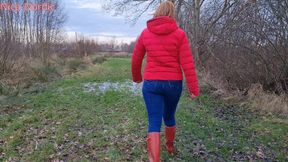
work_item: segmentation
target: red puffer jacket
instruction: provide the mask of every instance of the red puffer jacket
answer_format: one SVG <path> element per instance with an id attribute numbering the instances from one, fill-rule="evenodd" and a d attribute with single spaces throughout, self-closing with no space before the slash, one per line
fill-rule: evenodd
<path id="1" fill-rule="evenodd" d="M 197 75 L 195 69 L 193 57 L 191 52 L 188 39 L 184 31 L 178 27 L 175 20 L 167 16 L 162 16 L 151 19 L 147 23 L 147 29 L 144 29 L 137 41 L 132 57 L 132 76 L 134 82 L 142 82 L 142 76 L 141 71 L 142 63 L 145 53 L 147 53 L 147 58 L 144 73 L 144 80 L 183 80 L 183 77 L 181 68 L 183 69 L 187 83 L 190 94 L 197 96 L 199 95 L 199 88 L 198 84 Z"/>

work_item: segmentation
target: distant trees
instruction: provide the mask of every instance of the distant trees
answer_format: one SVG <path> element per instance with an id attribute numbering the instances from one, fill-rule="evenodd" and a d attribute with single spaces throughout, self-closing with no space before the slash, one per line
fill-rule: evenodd
<path id="1" fill-rule="evenodd" d="M 211 74 L 214 78 L 221 79 L 229 89 L 244 90 L 254 83 L 261 83 L 266 90 L 270 90 L 279 93 L 288 92 L 288 50 L 288 0 L 275 1 L 273 0 L 182 0 L 171 0 L 175 4 L 177 11 L 177 20 L 179 24 L 187 33 L 190 39 L 195 59 L 198 65 L 198 69 L 205 73 Z M 124 0 L 113 1 L 111 0 L 107 4 L 107 9 L 116 10 L 115 14 L 130 14 L 134 13 L 136 19 L 146 11 L 150 11 L 155 9 L 161 1 L 157 0 L 146 1 Z"/>
<path id="2" fill-rule="evenodd" d="M 103 51 L 117 51 L 132 52 L 134 44 L 133 43 L 117 43 L 116 39 L 111 39 L 111 41 L 106 43 L 102 43 L 78 33 L 75 33 L 75 40 L 64 40 L 64 33 L 62 28 L 66 19 L 66 15 L 63 10 L 60 0 L 0 0 L 1 7 L 0 10 L 0 78 L 6 73 L 9 73 L 16 63 L 19 58 L 40 58 L 44 64 L 48 64 L 48 56 L 55 54 L 68 57 L 83 57 Z M 29 6 L 25 8 L 25 3 L 34 4 Z M 54 7 L 46 6 L 49 4 Z M 16 10 L 15 6 L 19 6 Z"/>
<path id="3" fill-rule="evenodd" d="M 131 53 L 133 52 L 134 48 L 136 42 L 134 41 L 130 42 L 129 44 L 127 43 L 123 43 L 120 45 L 120 49 L 124 52 Z"/>
<path id="4" fill-rule="evenodd" d="M 60 35 L 62 27 L 65 21 L 65 15 L 62 8 L 59 0 L 30 0 L 29 3 L 40 4 L 46 3 L 50 3 L 55 6 L 55 10 L 28 10 L 22 9 L 17 11 L 0 9 L 0 64 L 0 76 L 11 69 L 13 65 L 15 58 L 24 57 L 40 57 L 43 62 L 45 62 L 48 54 L 51 52 L 51 44 L 61 41 Z M 29 1 L 25 0 L 0 0 L 1 5 L 5 3 L 12 4 L 23 4 Z"/>
<path id="5" fill-rule="evenodd" d="M 95 54 L 97 54 L 97 52 L 106 52 L 111 53 L 112 56 L 114 54 L 112 53 L 121 52 L 132 53 L 134 48 L 135 42 L 135 41 L 130 42 L 128 43 L 118 42 L 115 36 L 109 39 L 107 38 L 108 41 L 104 42 L 105 41 L 97 41 L 96 39 L 89 37 L 84 36 L 83 34 L 75 33 L 75 40 L 64 41 L 58 44 L 56 42 L 52 47 L 52 53 L 56 53 L 60 56 L 67 57 L 83 57 Z"/>

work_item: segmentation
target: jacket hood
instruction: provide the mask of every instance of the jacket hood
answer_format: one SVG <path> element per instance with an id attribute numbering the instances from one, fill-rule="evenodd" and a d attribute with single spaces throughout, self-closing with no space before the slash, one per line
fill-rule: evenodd
<path id="1" fill-rule="evenodd" d="M 173 32 L 178 29 L 178 26 L 175 20 L 174 19 L 167 16 L 161 16 L 159 17 L 158 17 L 151 19 L 147 22 L 147 26 L 148 30 L 152 32 L 153 33 L 160 35 L 164 35 L 169 34 Z"/>

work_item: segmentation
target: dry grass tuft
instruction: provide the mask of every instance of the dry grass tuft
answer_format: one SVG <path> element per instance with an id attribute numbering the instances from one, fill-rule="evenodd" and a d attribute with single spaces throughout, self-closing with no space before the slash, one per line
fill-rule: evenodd
<path id="1" fill-rule="evenodd" d="M 56 55 L 51 55 L 47 60 L 46 64 L 38 58 L 29 58 L 25 57 L 15 60 L 14 63 L 13 69 L 10 69 L 10 73 L 6 73 L 0 80 L 2 89 L 6 87 L 14 88 L 18 89 L 20 87 L 24 88 L 28 88 L 35 82 L 46 82 L 67 75 L 69 75 L 79 69 L 82 69 L 89 65 L 92 65 L 92 61 L 90 57 L 80 58 L 62 58 Z"/>
<path id="2" fill-rule="evenodd" d="M 206 86 L 213 87 L 214 91 L 211 92 L 213 96 L 218 97 L 220 97 L 224 99 L 229 99 L 242 96 L 241 95 L 241 92 L 233 90 L 226 86 L 228 84 L 224 82 L 223 79 L 219 78 L 216 78 L 211 75 L 212 74 L 206 73 L 201 73 L 200 79 L 201 77 L 200 86 Z M 202 84 L 204 85 L 201 85 Z"/>
<path id="3" fill-rule="evenodd" d="M 247 104 L 251 106 L 253 108 L 261 111 L 267 113 L 275 113 L 279 114 L 288 115 L 288 96 L 286 95 L 279 95 L 281 96 L 271 93 L 269 93 L 263 90 L 263 86 L 260 84 L 255 84 L 251 85 L 249 89 L 245 91 L 234 90 L 224 85 L 228 85 L 222 80 L 213 78 L 212 75 L 206 74 L 207 73 L 202 73 L 200 79 L 201 77 L 201 88 L 207 86 L 212 87 L 217 90 L 215 90 L 210 93 L 214 96 L 219 97 L 227 101 L 231 100 L 232 101 L 240 103 L 241 105 L 245 105 Z"/>
<path id="4" fill-rule="evenodd" d="M 284 95 L 279 95 L 268 93 L 264 91 L 262 85 L 258 84 L 253 84 L 249 90 L 248 93 L 248 99 L 251 104 L 252 107 L 255 108 L 262 110 L 266 112 L 275 112 L 281 114 L 288 114 L 288 97 Z"/>

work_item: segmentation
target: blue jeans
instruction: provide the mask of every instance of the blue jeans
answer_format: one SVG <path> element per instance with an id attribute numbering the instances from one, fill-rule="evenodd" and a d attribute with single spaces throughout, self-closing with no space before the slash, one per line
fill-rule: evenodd
<path id="1" fill-rule="evenodd" d="M 147 110 L 148 114 L 148 119 L 149 123 L 148 132 L 160 132 L 162 123 L 162 117 L 163 117 L 165 125 L 169 127 L 175 126 L 176 125 L 175 116 L 176 108 L 182 93 L 182 80 L 173 81 L 163 80 L 145 80 L 143 84 L 143 86 L 142 91 Z"/>

